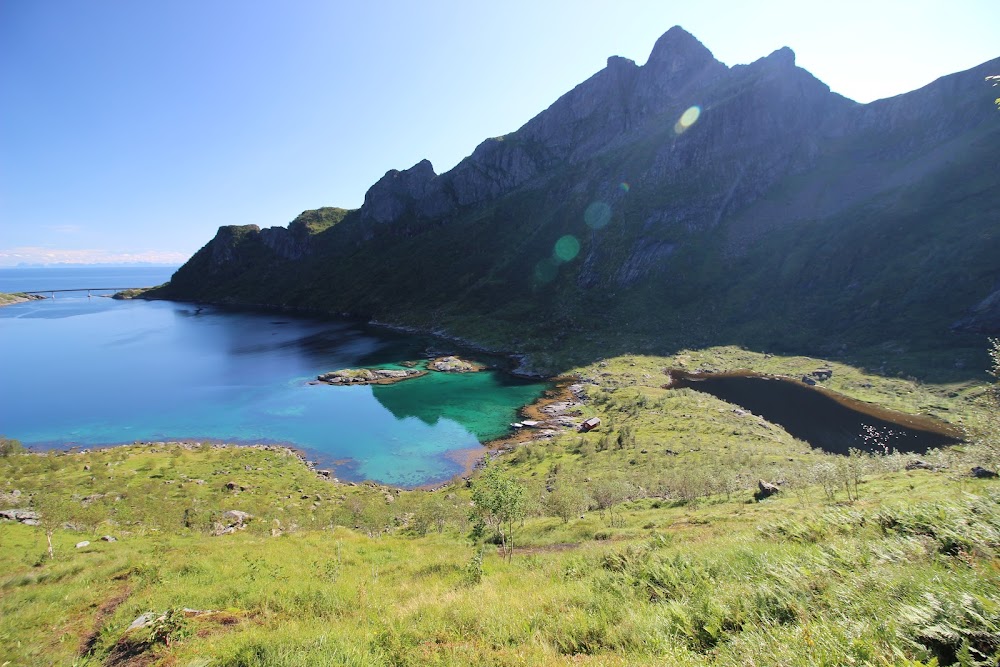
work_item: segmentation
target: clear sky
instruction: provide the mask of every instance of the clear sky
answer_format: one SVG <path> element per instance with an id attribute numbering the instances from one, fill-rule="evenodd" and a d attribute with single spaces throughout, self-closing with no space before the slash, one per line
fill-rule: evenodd
<path id="1" fill-rule="evenodd" d="M 730 1 L 455 0 L 388 1 L 128 0 L 0 0 L 0 267 L 30 262 L 184 261 L 224 224 L 284 225 L 304 209 L 328 205 L 356 208 L 368 187 L 388 170 L 430 159 L 439 173 L 451 168 L 485 138 L 515 130 L 571 88 L 604 67 L 608 55 L 622 55 L 643 65 L 657 37 L 677 23 L 693 33 L 726 65 L 751 62 L 785 45 L 795 50 L 798 63 L 843 95 L 865 102 L 902 93 L 1000 56 L 1000 0 Z"/>

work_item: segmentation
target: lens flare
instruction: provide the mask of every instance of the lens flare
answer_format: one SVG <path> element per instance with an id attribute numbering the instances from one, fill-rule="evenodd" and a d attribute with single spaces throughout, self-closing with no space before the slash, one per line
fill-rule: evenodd
<path id="1" fill-rule="evenodd" d="M 630 191 L 630 186 L 627 182 L 624 182 L 620 183 L 619 187 L 621 191 L 626 193 Z"/>
<path id="2" fill-rule="evenodd" d="M 555 259 L 561 262 L 568 262 L 572 260 L 579 254 L 580 248 L 580 244 L 574 235 L 567 235 L 560 238 L 555 244 L 553 255 Z"/>
<path id="3" fill-rule="evenodd" d="M 692 126 L 699 118 L 701 111 L 700 107 L 696 106 L 692 106 L 685 111 L 675 125 L 674 130 L 676 134 L 680 135 Z"/>
<path id="4" fill-rule="evenodd" d="M 601 201 L 597 201 L 589 205 L 584 213 L 584 220 L 587 225 L 593 229 L 599 229 L 604 227 L 610 222 L 611 216 L 611 209 L 609 205 Z"/>

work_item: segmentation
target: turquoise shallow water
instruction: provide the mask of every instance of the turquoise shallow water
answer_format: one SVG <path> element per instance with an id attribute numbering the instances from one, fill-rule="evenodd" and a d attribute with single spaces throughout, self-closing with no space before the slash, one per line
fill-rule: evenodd
<path id="1" fill-rule="evenodd" d="M 370 479 L 393 485 L 412 486 L 446 480 L 463 469 L 452 454 L 505 434 L 521 406 L 535 400 L 547 385 L 523 381 L 495 371 L 460 375 L 434 373 L 394 385 L 342 387 L 306 384 L 319 373 L 349 367 L 385 364 L 421 358 L 432 340 L 374 329 L 353 323 L 293 317 L 283 314 L 226 310 L 189 304 L 62 297 L 0 308 L 0 347 L 5 353 L 0 392 L 0 432 L 35 447 L 63 447 L 181 439 L 288 443 L 303 449 L 322 466 L 334 466 L 341 480 Z"/>

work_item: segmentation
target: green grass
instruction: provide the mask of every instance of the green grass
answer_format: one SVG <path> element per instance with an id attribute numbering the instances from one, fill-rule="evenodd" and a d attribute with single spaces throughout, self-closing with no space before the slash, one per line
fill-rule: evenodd
<path id="1" fill-rule="evenodd" d="M 577 369 L 596 384 L 584 411 L 603 416 L 602 430 L 524 445 L 498 461 L 504 472 L 524 483 L 531 501 L 527 518 L 515 531 L 515 554 L 505 563 L 488 539 L 479 576 L 475 558 L 485 543 L 470 538 L 469 490 L 462 481 L 435 493 L 333 484 L 317 476 L 284 449 L 157 445 L 74 453 L 16 454 L 0 457 L 3 505 L 34 506 L 49 514 L 39 527 L 0 522 L 0 664 L 343 665 L 809 665 L 996 664 L 1000 637 L 1000 485 L 968 476 L 971 464 L 996 465 L 996 441 L 980 440 L 923 457 L 944 469 L 905 471 L 910 456 L 844 458 L 814 452 L 773 425 L 739 416 L 724 402 L 696 392 L 662 390 L 662 368 L 677 363 L 795 373 L 816 368 L 816 359 L 749 356 L 735 348 L 682 352 L 678 358 L 620 357 Z M 987 416 L 976 395 L 983 387 L 930 386 L 835 366 L 833 383 L 859 397 L 911 408 L 934 404 L 957 423 Z M 211 532 L 230 508 L 254 514 L 246 530 L 216 537 Z M 186 608 L 208 613 L 167 616 L 157 631 L 126 629 L 137 616 Z M 759 477 L 786 480 L 781 494 L 755 504 L 750 495 Z M 586 500 L 578 512 L 562 513 L 552 500 L 571 488 Z M 598 502 L 608 484 L 618 490 L 613 508 Z M 55 558 L 47 556 L 46 531 L 51 529 Z"/>

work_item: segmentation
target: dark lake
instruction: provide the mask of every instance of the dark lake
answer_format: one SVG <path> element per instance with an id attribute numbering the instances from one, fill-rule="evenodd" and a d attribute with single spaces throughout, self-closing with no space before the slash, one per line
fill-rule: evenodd
<path id="1" fill-rule="evenodd" d="M 520 379 L 499 371 L 464 374 L 433 373 L 393 385 L 340 387 L 306 384 L 322 372 L 360 366 L 388 366 L 425 357 L 429 346 L 440 348 L 445 343 L 428 337 L 405 335 L 352 322 L 163 302 L 117 301 L 108 298 L 58 294 L 56 299 L 0 307 L 0 347 L 4 352 L 0 390 L 0 433 L 34 447 L 63 447 L 171 440 L 280 443 L 296 446 L 344 480 L 370 479 L 393 485 L 412 486 L 443 481 L 462 471 L 469 451 L 482 452 L 481 442 L 506 435 L 521 406 L 537 400 L 548 384 Z M 69 287 L 76 280 L 92 281 L 98 276 L 59 274 L 47 277 L 38 273 L 26 277 L 40 289 Z M 0 292 L 34 288 L 12 282 L 9 269 L 0 273 Z M 118 272 L 102 279 L 141 279 Z M 169 269 L 161 276 L 145 275 L 146 281 L 168 279 Z"/>
<path id="2" fill-rule="evenodd" d="M 793 436 L 827 452 L 845 454 L 852 448 L 879 453 L 887 451 L 922 453 L 931 448 L 946 446 L 960 441 L 960 433 L 953 427 L 928 417 L 908 415 L 887 410 L 819 388 L 815 388 L 790 379 L 743 373 L 693 374 L 682 371 L 671 371 L 671 387 L 692 389 L 711 394 L 728 402 L 738 405 L 770 422 L 781 426 Z"/>

